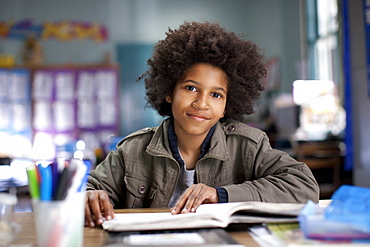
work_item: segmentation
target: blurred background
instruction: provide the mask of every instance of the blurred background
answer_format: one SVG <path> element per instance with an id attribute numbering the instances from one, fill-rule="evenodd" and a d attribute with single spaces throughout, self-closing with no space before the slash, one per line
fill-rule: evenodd
<path id="1" fill-rule="evenodd" d="M 158 125 L 163 119 L 154 110 L 145 106 L 144 82 L 135 82 L 138 76 L 146 70 L 146 61 L 150 57 L 153 45 L 159 40 L 164 38 L 168 28 L 176 28 L 185 21 L 214 21 L 237 33 L 241 33 L 259 45 L 265 54 L 268 73 L 265 83 L 266 88 L 253 115 L 245 116 L 245 123 L 268 132 L 273 147 L 284 150 L 299 160 L 306 162 L 314 173 L 321 186 L 321 199 L 328 198 L 340 184 L 349 184 L 370 187 L 370 162 L 368 121 L 369 122 L 369 52 L 367 47 L 370 42 L 370 14 L 366 1 L 358 0 L 212 0 L 87 0 L 81 1 L 69 0 L 59 1 L 37 0 L 0 0 L 0 191 L 10 191 L 26 198 L 28 194 L 25 167 L 42 160 L 52 160 L 59 157 L 89 159 L 95 167 L 123 136 L 141 128 Z M 17 210 L 26 211 L 28 206 L 20 201 Z"/>

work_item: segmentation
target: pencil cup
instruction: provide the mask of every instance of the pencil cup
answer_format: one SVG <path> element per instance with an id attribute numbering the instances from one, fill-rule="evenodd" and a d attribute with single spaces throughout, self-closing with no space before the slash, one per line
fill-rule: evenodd
<path id="1" fill-rule="evenodd" d="M 6 193 L 0 193 L 0 246 L 7 246 L 11 243 L 18 232 L 20 227 L 13 222 L 12 221 L 12 217 L 13 209 L 17 201 L 17 197 L 14 195 Z"/>
<path id="2" fill-rule="evenodd" d="M 67 247 L 74 246 L 78 247 L 83 246 L 84 216 L 85 198 L 84 191 L 76 194 L 71 198 L 58 201 L 33 201 L 33 208 L 35 217 L 38 245 L 40 247 Z"/>

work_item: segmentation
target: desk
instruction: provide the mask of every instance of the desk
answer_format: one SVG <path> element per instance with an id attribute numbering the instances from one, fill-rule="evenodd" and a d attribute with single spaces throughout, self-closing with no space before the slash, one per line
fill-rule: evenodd
<path id="1" fill-rule="evenodd" d="M 37 246 L 37 241 L 35 225 L 33 212 L 26 212 L 22 213 L 13 213 L 13 220 L 21 226 L 20 233 L 16 236 L 16 240 L 12 244 L 12 246 L 33 247 Z M 84 247 L 95 247 L 103 246 L 108 236 L 107 232 L 99 228 L 92 228 L 84 227 Z M 234 230 L 228 233 L 237 241 L 242 244 L 249 247 L 257 247 L 259 246 L 250 236 L 245 230 Z M 159 208 L 157 209 L 125 209 L 115 210 L 116 213 L 143 213 L 162 212 L 170 210 L 166 208 Z"/>

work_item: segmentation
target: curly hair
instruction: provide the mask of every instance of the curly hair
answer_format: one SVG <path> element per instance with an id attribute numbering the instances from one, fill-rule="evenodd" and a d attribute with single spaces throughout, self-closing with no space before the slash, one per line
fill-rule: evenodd
<path id="1" fill-rule="evenodd" d="M 169 28 L 166 34 L 166 38 L 156 43 L 152 56 L 147 62 L 150 68 L 137 79 L 139 80 L 145 77 L 146 96 L 147 104 L 157 110 L 161 116 L 172 116 L 171 106 L 164 98 L 172 93 L 177 82 L 181 77 L 189 68 L 198 63 L 206 63 L 222 69 L 227 74 L 228 87 L 228 91 L 225 114 L 221 121 L 230 120 L 242 120 L 244 114 L 248 115 L 254 113 L 254 105 L 259 97 L 263 87 L 262 81 L 266 74 L 265 64 L 263 60 L 264 56 L 258 46 L 251 41 L 246 40 L 232 32 L 228 31 L 216 23 L 204 22 L 184 22 L 178 29 L 174 30 Z"/>

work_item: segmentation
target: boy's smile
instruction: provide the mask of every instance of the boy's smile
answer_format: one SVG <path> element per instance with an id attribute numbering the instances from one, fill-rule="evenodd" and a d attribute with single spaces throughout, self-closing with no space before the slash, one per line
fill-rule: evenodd
<path id="1" fill-rule="evenodd" d="M 188 137 L 193 135 L 205 137 L 212 126 L 214 125 L 224 116 L 226 104 L 228 85 L 226 74 L 224 71 L 217 67 L 204 63 L 200 63 L 194 65 L 186 71 L 184 75 L 180 78 L 175 87 L 172 94 L 166 97 L 166 101 L 171 103 L 172 112 L 174 117 L 175 132 L 177 136 Z"/>

